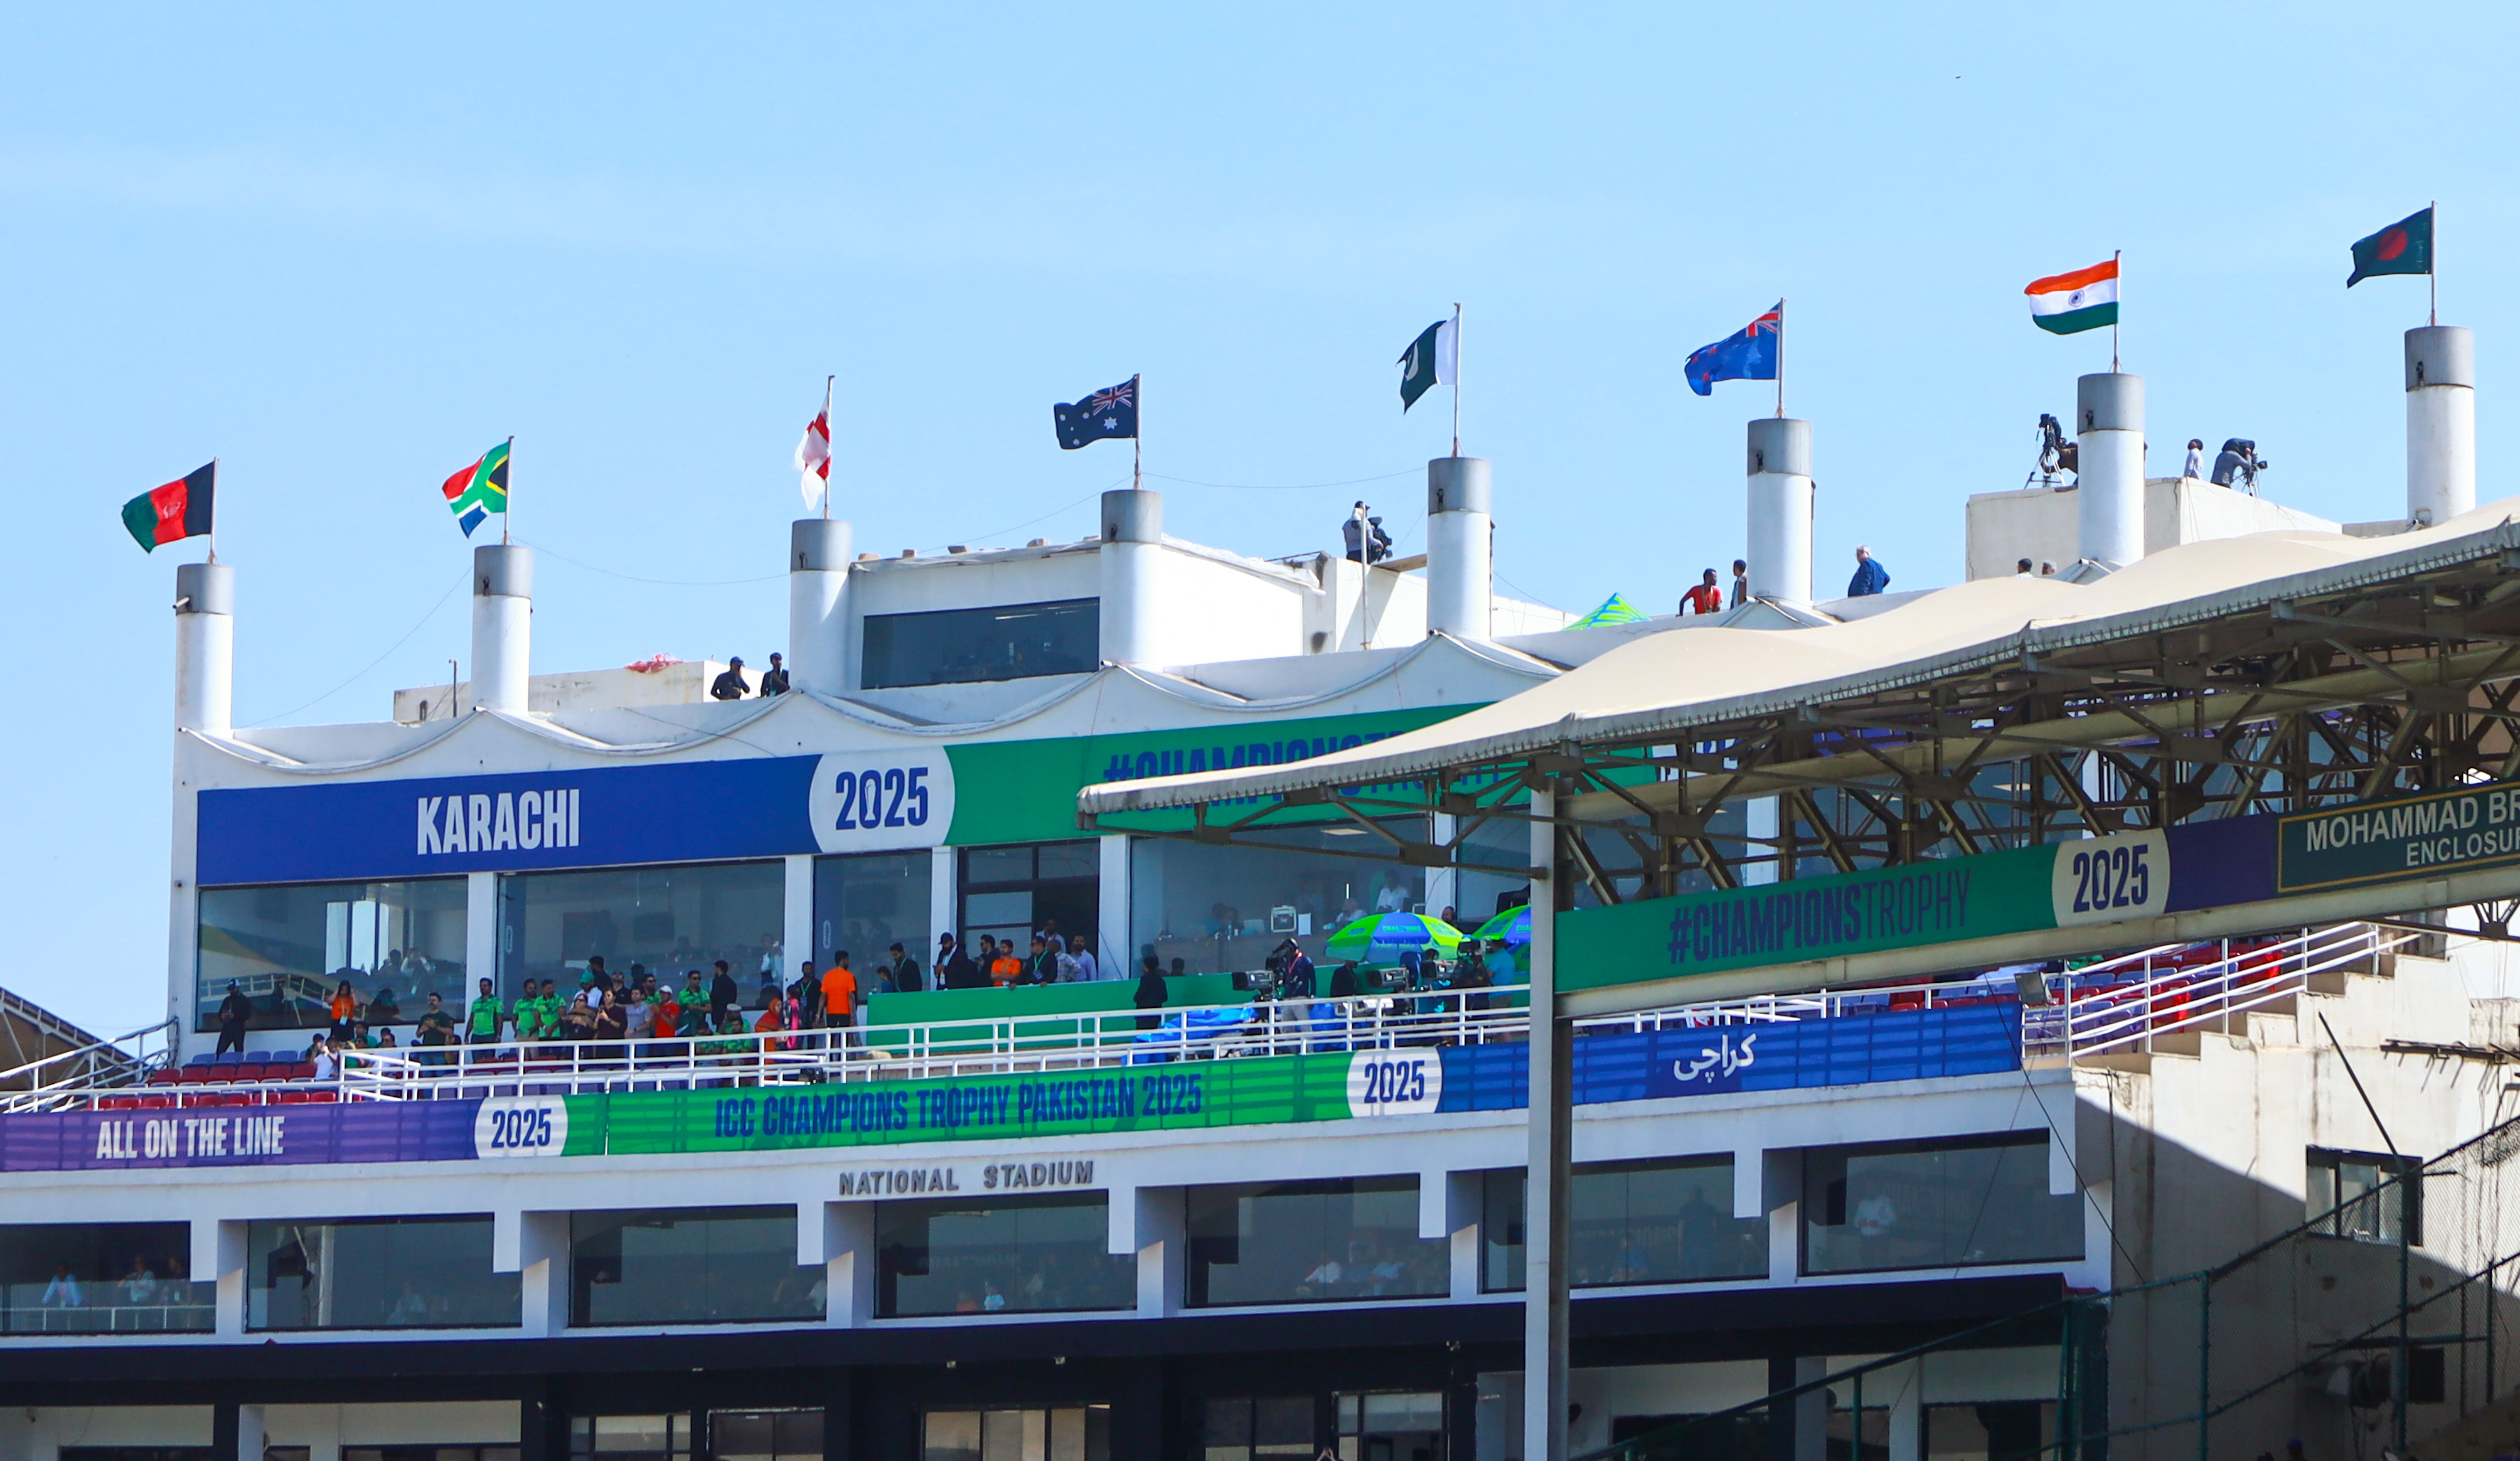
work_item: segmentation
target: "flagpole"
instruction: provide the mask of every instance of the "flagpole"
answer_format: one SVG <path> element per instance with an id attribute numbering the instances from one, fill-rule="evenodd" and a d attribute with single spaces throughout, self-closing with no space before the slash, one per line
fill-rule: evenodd
<path id="1" fill-rule="evenodd" d="M 216 497 L 219 458 L 214 456 L 211 468 L 212 507 L 210 528 L 208 535 L 208 562 L 215 565 L 218 561 L 216 554 Z"/>
<path id="2" fill-rule="evenodd" d="M 2120 318 L 2123 312 L 2123 273 L 2122 266 L 2118 269 L 2119 308 L 2112 320 L 2112 374 L 2120 374 Z M 2113 264 L 2120 264 L 2122 260 L 2122 251 L 2115 251 L 2113 254 Z"/>
<path id="3" fill-rule="evenodd" d="M 822 506 L 822 516 L 825 521 L 830 521 L 831 491 L 829 472 L 831 449 L 829 430 L 829 420 L 832 399 L 834 376 L 827 376 L 826 401 L 823 416 L 826 432 L 824 475 L 824 488 Z"/>
<path id="4" fill-rule="evenodd" d="M 2427 272 L 2430 297 L 2428 325 L 2438 327 L 2438 285 L 2439 242 L 2440 234 L 2438 214 L 2438 200 L 2428 203 L 2427 211 L 2430 215 L 2430 243 Z"/>
<path id="5" fill-rule="evenodd" d="M 1132 385 L 1137 414 L 1136 429 L 1133 433 L 1133 468 L 1132 490 L 1142 490 L 1143 465 L 1143 424 L 1144 408 L 1142 375 L 1133 375 Z"/>
<path id="6" fill-rule="evenodd" d="M 515 479 L 517 476 L 513 459 L 513 443 L 515 438 L 512 434 L 507 440 L 509 455 L 507 465 L 510 475 L 510 481 L 507 496 L 502 512 L 503 525 L 502 543 L 507 546 L 512 540 L 512 512 Z"/>
<path id="7" fill-rule="evenodd" d="M 1776 415 L 1778 420 L 1784 419 L 1784 374 L 1783 370 L 1784 344 L 1783 329 L 1785 300 L 1781 296 L 1778 305 L 1777 379 L 1778 383 Z"/>
<path id="8" fill-rule="evenodd" d="M 1453 456 L 1458 459 L 1461 455 L 1461 384 L 1462 305 L 1457 301 L 1455 305 L 1455 396 L 1453 418 Z"/>

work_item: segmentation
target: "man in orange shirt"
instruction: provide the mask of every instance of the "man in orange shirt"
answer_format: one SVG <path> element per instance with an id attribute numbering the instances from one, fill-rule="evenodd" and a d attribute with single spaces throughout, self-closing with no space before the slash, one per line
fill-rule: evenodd
<path id="1" fill-rule="evenodd" d="M 849 952 L 842 950 L 834 953 L 831 966 L 821 978 L 821 991 L 825 1027 L 838 1028 L 853 1025 L 857 982 L 849 964 Z"/>

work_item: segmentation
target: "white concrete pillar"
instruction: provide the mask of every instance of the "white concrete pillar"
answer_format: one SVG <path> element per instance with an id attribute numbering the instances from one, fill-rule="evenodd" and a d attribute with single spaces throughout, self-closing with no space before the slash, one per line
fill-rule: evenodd
<path id="1" fill-rule="evenodd" d="M 233 635 L 233 568 L 227 565 L 205 563 L 178 565 L 174 610 L 177 627 L 175 720 L 177 728 L 225 737 L 232 729 Z"/>
<path id="2" fill-rule="evenodd" d="M 469 1000 L 478 988 L 474 982 L 483 977 L 491 978 L 503 1003 L 511 1003 L 523 991 L 509 988 L 504 980 L 500 957 L 500 923 L 497 897 L 499 874 L 487 871 L 475 871 L 466 874 L 465 962 L 466 966 L 465 997 Z"/>
<path id="3" fill-rule="evenodd" d="M 2473 335 L 2467 328 L 2431 326 L 2407 331 L 2405 341 L 2407 407 L 2408 509 L 2408 522 L 2421 525 L 2437 525 L 2472 509 L 2476 501 Z"/>
<path id="4" fill-rule="evenodd" d="M 1187 1303 L 1185 1194 L 1181 1188 L 1113 1187 L 1108 1193 L 1106 1251 L 1113 1256 L 1134 1256 L 1137 1259 L 1137 1311 L 1141 1317 L 1163 1317 L 1180 1313 Z"/>
<path id="5" fill-rule="evenodd" d="M 1476 1301 L 1481 1296 L 1484 1171 L 1428 1172 L 1420 1181 L 1442 1181 L 1445 1209 L 1441 1233 L 1430 1235 L 1447 1237 L 1450 1269 L 1449 1296 L 1456 1302 Z"/>
<path id="6" fill-rule="evenodd" d="M 1748 511 L 1745 559 L 1750 593 L 1757 598 L 1804 604 L 1812 600 L 1812 526 L 1815 508 L 1810 423 L 1788 419 L 1760 419 L 1748 423 L 1747 459 Z"/>
<path id="7" fill-rule="evenodd" d="M 1130 838 L 1115 834 L 1099 838 L 1099 926 L 1092 950 L 1100 979 L 1134 978 L 1137 967 L 1133 920 L 1135 894 Z"/>
<path id="8" fill-rule="evenodd" d="M 1532 924 L 1527 984 L 1529 1005 L 1526 1169 L 1523 1419 L 1522 1454 L 1526 1461 L 1565 1461 L 1569 1448 L 1567 1414 L 1571 1314 L 1566 1261 L 1571 1132 L 1571 1032 L 1554 1011 L 1554 928 L 1556 868 L 1553 790 L 1534 790 L 1529 796 Z"/>
<path id="9" fill-rule="evenodd" d="M 265 1406 L 241 1402 L 238 1407 L 237 1442 L 234 1461 L 264 1461 L 267 1439 Z"/>
<path id="10" fill-rule="evenodd" d="M 244 1340 L 248 1315 L 248 1223 L 242 1220 L 212 1219 L 193 1223 L 192 1278 L 197 1284 L 206 1277 L 214 1283 L 214 1334 L 222 1340 Z"/>
<path id="11" fill-rule="evenodd" d="M 869 1202 L 817 1202 L 799 1206 L 799 1266 L 823 1266 L 826 1271 L 826 1307 L 824 1322 L 827 1327 L 862 1328 L 874 1320 L 878 1282 L 875 1220 L 877 1204 Z"/>
<path id="12" fill-rule="evenodd" d="M 2104 372 L 2078 378 L 2078 468 L 2079 556 L 2111 569 L 2128 567 L 2144 557 L 2144 390 L 2142 377 Z"/>
<path id="13" fill-rule="evenodd" d="M 485 545 L 474 548 L 471 694 L 473 708 L 522 713 L 528 709 L 532 571 L 531 549 L 519 545 Z"/>
<path id="14" fill-rule="evenodd" d="M 786 662 L 793 688 L 831 696 L 842 695 L 852 688 L 848 681 L 847 585 L 853 542 L 851 525 L 845 521 L 811 519 L 792 522 L 789 563 L 789 624 Z"/>
<path id="15" fill-rule="evenodd" d="M 1159 663 L 1157 581 L 1162 554 L 1162 494 L 1146 489 L 1124 488 L 1102 493 L 1100 658 L 1110 664 Z"/>
<path id="16" fill-rule="evenodd" d="M 789 854 L 784 858 L 784 906 L 781 978 L 784 985 L 798 980 L 805 960 L 812 959 L 819 964 L 829 954 L 815 945 L 815 858 L 814 854 Z M 868 970 L 884 957 L 882 951 L 855 948 L 849 950 L 855 970 Z M 867 979 L 863 987 L 872 987 L 873 979 Z"/>
<path id="17" fill-rule="evenodd" d="M 1429 461 L 1427 468 L 1427 626 L 1429 634 L 1444 633 L 1462 639 L 1486 640 L 1492 637 L 1492 566 L 1491 463 L 1482 459 L 1452 457 Z"/>
<path id="18" fill-rule="evenodd" d="M 492 1268 L 494 1272 L 518 1272 L 520 1276 L 521 1333 L 530 1339 L 560 1335 L 567 1325 L 569 1214 L 563 1211 L 504 1210 L 494 1213 Z"/>

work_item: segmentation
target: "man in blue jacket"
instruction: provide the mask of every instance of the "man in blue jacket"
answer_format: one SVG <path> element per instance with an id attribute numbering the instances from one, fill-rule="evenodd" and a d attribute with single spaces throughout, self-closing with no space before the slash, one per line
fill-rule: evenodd
<path id="1" fill-rule="evenodd" d="M 1851 598 L 1881 594 L 1889 580 L 1889 574 L 1869 554 L 1868 546 L 1858 546 L 1855 551 L 1857 568 L 1849 582 L 1847 596 Z"/>

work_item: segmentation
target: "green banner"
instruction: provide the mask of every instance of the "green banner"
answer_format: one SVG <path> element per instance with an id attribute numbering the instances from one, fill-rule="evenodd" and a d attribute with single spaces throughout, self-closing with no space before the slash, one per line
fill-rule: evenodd
<path id="1" fill-rule="evenodd" d="M 1071 738 L 958 744 L 947 748 L 956 789 L 955 813 L 945 841 L 954 846 L 1077 838 L 1076 794 L 1086 785 L 1212 770 L 1289 763 L 1374 742 L 1443 721 L 1478 707 L 1460 705 L 1302 719 Z M 1131 821 L 1152 828 L 1190 825 L 1189 811 L 1148 813 Z"/>
<path id="2" fill-rule="evenodd" d="M 1697 893 L 1562 913 L 1557 917 L 1557 987 L 1578 990 L 1874 951 L 1921 946 L 2056 927 L 2057 845 L 2040 845 L 1777 884 Z"/>
<path id="3" fill-rule="evenodd" d="M 567 1097 L 563 1156 L 774 1151 L 1116 1133 L 1350 1119 L 1353 1055 L 1338 1054 L 1178 1063 L 1031 1074 Z"/>
<path id="4" fill-rule="evenodd" d="M 2291 893 L 2391 881 L 2520 861 L 2520 785 L 2504 783 L 2472 787 L 2373 804 L 2286 815 L 2277 820 L 2276 891 Z"/>

